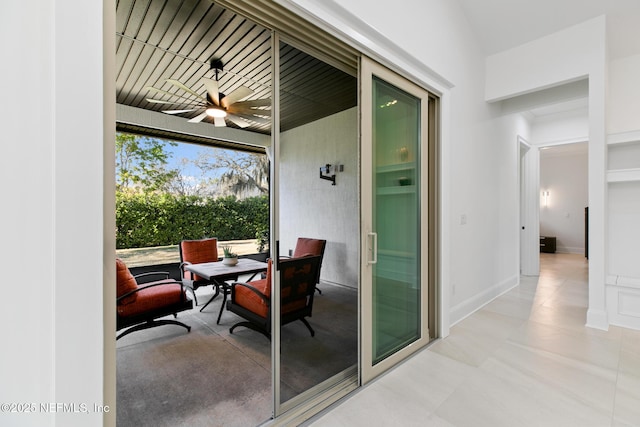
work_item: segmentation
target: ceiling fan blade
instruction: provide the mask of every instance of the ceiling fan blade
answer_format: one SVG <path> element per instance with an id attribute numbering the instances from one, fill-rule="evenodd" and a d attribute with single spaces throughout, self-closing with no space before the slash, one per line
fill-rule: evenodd
<path id="1" fill-rule="evenodd" d="M 161 112 L 168 114 L 177 114 L 189 112 L 195 111 L 198 109 L 187 109 L 183 110 L 164 110 Z"/>
<path id="2" fill-rule="evenodd" d="M 214 117 L 214 125 L 217 127 L 226 127 L 226 123 L 224 118 L 220 117 Z"/>
<path id="3" fill-rule="evenodd" d="M 192 98 L 183 96 L 160 89 L 153 87 L 147 87 L 146 90 L 155 92 L 169 96 L 175 97 L 186 100 L 187 101 L 193 103 L 194 101 Z"/>
<path id="4" fill-rule="evenodd" d="M 220 106 L 219 91 L 219 86 L 217 81 L 203 77 L 202 81 L 206 89 L 209 96 L 216 106 Z"/>
<path id="5" fill-rule="evenodd" d="M 234 108 L 239 107 L 245 107 L 249 108 L 254 107 L 270 107 L 271 105 L 271 99 L 266 98 L 268 99 L 260 99 L 243 101 L 239 101 L 235 103 L 234 104 Z"/>
<path id="6" fill-rule="evenodd" d="M 226 96 L 221 99 L 220 103 L 222 107 L 227 108 L 231 105 L 240 100 L 252 94 L 253 90 L 245 86 L 241 86 L 236 89 Z"/>
<path id="7" fill-rule="evenodd" d="M 203 113 L 189 120 L 188 121 L 188 122 L 193 123 L 199 123 L 207 116 L 206 112 Z"/>
<path id="8" fill-rule="evenodd" d="M 206 99 L 197 93 L 180 82 L 176 80 L 172 79 L 167 79 L 166 82 L 167 82 L 178 87 L 188 93 L 206 102 Z"/>
<path id="9" fill-rule="evenodd" d="M 162 100 L 158 100 L 150 98 L 146 98 L 146 101 L 151 103 L 162 104 L 168 104 L 173 105 L 177 103 L 175 102 L 166 101 Z"/>
<path id="10" fill-rule="evenodd" d="M 251 124 L 247 121 L 243 119 L 238 116 L 232 115 L 227 115 L 227 119 L 231 121 L 235 124 L 241 128 L 245 128 L 250 126 Z"/>
<path id="11" fill-rule="evenodd" d="M 233 117 L 236 117 L 244 121 L 250 122 L 254 122 L 260 125 L 270 125 L 271 123 L 271 119 L 254 115 L 248 114 L 233 114 Z"/>
<path id="12" fill-rule="evenodd" d="M 253 115 L 264 116 L 271 117 L 271 111 L 269 110 L 252 108 L 238 107 L 238 103 L 234 103 L 227 111 L 233 114 L 248 115 Z"/>

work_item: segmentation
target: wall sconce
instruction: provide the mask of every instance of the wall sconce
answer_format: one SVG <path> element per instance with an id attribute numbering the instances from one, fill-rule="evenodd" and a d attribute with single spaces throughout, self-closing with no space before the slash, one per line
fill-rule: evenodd
<path id="1" fill-rule="evenodd" d="M 321 179 L 332 181 L 332 185 L 336 185 L 336 172 L 343 172 L 343 165 L 337 164 L 335 165 L 328 164 L 320 167 L 320 175 L 319 175 Z"/>
<path id="2" fill-rule="evenodd" d="M 548 204 L 550 193 L 547 189 L 547 191 L 543 191 L 542 196 L 543 194 L 544 202 L 544 206 L 547 207 L 548 207 Z"/>

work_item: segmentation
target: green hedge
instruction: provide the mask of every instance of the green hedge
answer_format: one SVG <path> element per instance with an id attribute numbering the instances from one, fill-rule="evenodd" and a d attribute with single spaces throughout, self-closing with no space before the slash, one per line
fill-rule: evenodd
<path id="1" fill-rule="evenodd" d="M 128 194 L 117 192 L 116 197 L 116 248 L 120 249 L 174 245 L 185 239 L 197 239 L 205 237 L 216 237 L 220 240 L 238 240 L 255 239 L 260 232 L 268 228 L 269 214 L 269 204 L 267 195 L 239 200 L 233 196 L 212 199 L 195 196 L 176 196 L 169 194 Z"/>

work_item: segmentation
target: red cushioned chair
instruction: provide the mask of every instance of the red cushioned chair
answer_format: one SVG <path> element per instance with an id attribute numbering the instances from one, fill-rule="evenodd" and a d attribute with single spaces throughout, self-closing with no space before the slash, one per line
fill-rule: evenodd
<path id="1" fill-rule="evenodd" d="M 213 285 L 215 293 L 211 298 L 200 310 L 202 312 L 213 300 L 221 292 L 216 282 L 210 281 L 191 272 L 186 270 L 185 266 L 191 264 L 214 262 L 219 262 L 217 243 L 217 238 L 206 238 L 198 240 L 182 240 L 179 246 L 180 260 L 180 270 L 183 283 L 190 289 L 194 297 L 196 307 L 198 304 L 195 290 L 202 286 Z"/>
<path id="2" fill-rule="evenodd" d="M 186 292 L 182 283 L 168 278 L 170 274 L 163 272 L 155 272 L 145 273 L 134 277 L 124 262 L 120 259 L 116 259 L 117 281 L 117 331 L 128 328 L 118 335 L 117 339 L 136 331 L 162 325 L 173 324 L 181 326 L 190 331 L 191 327 L 181 322 L 171 319 L 160 319 L 169 315 L 176 317 L 178 312 L 188 310 L 193 307 L 193 301 L 186 296 Z M 160 275 L 165 276 L 162 280 L 139 284 L 137 279 L 144 277 L 153 277 L 153 275 Z"/>
<path id="3" fill-rule="evenodd" d="M 305 317 L 312 317 L 313 301 L 316 281 L 321 260 L 321 256 L 309 256 L 299 258 L 283 259 L 279 261 L 281 294 L 281 326 L 299 320 L 305 325 L 313 337 L 315 333 Z M 235 324 L 230 329 L 231 334 L 238 326 L 243 326 L 259 332 L 271 339 L 271 285 L 272 261 L 269 260 L 266 278 L 247 283 L 236 282 L 231 285 L 231 297 L 227 304 L 228 310 L 246 319 Z"/>
<path id="4" fill-rule="evenodd" d="M 326 240 L 301 237 L 297 239 L 295 248 L 293 254 L 291 258 L 297 258 L 311 255 L 316 256 L 320 256 L 320 265 L 318 268 L 316 283 L 316 285 L 319 284 L 320 276 L 320 271 L 322 260 L 325 250 L 326 244 Z M 321 290 L 316 286 L 316 290 L 321 294 Z"/>

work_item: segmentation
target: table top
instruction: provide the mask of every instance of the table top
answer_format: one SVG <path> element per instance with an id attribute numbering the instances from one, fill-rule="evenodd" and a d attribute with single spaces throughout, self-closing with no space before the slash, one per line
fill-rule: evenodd
<path id="1" fill-rule="evenodd" d="M 185 265 L 185 269 L 186 269 L 208 280 L 225 280 L 236 277 L 241 274 L 249 274 L 256 273 L 267 270 L 267 263 L 258 261 L 248 258 L 240 258 L 235 266 L 225 265 L 222 261 Z"/>

